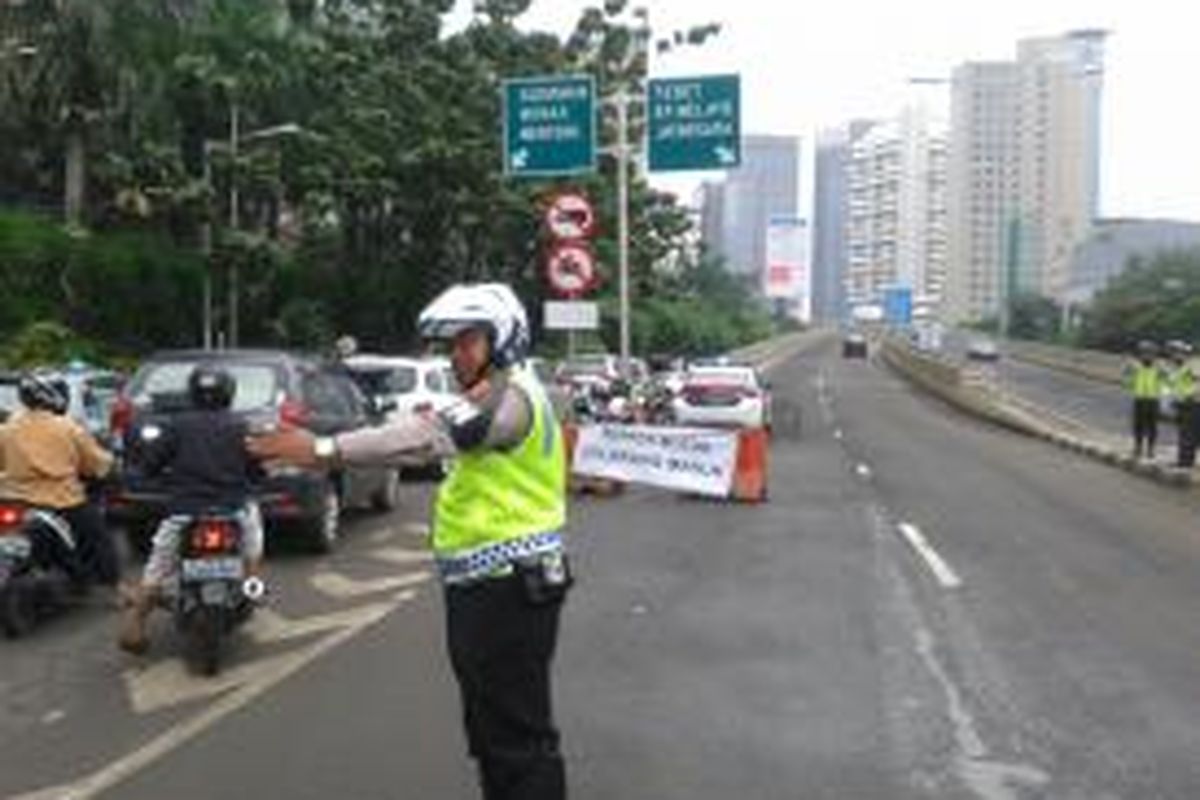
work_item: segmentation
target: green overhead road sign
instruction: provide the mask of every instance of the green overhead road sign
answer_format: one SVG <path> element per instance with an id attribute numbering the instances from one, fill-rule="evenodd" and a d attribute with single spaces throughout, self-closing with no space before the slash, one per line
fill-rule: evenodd
<path id="1" fill-rule="evenodd" d="M 649 167 L 651 171 L 672 171 L 728 169 L 738 167 L 741 161 L 740 79 L 737 74 L 688 78 L 656 79 L 650 81 L 647 102 Z"/>
<path id="2" fill-rule="evenodd" d="M 503 84 L 504 116 L 504 169 L 506 174 L 517 177 L 557 176 L 591 172 L 596 169 L 596 89 L 592 76 L 566 75 L 507 80 Z"/>

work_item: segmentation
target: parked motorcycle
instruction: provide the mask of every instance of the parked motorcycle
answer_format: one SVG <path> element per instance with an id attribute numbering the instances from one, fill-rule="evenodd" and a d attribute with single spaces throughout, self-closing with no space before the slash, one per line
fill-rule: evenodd
<path id="1" fill-rule="evenodd" d="M 171 599 L 176 626 L 184 641 L 186 660 L 198 673 L 212 676 L 219 671 L 226 640 L 236 629 L 249 620 L 266 591 L 263 581 L 256 577 L 247 577 L 242 552 L 243 531 L 237 514 L 231 511 L 214 510 L 193 518 L 180 537 L 178 585 Z"/>
<path id="2" fill-rule="evenodd" d="M 17 502 L 0 501 L 0 627 L 8 638 L 18 638 L 31 632 L 39 621 L 67 607 L 74 587 L 82 585 L 81 570 L 75 538 L 67 521 L 61 516 L 48 510 L 29 508 Z"/>

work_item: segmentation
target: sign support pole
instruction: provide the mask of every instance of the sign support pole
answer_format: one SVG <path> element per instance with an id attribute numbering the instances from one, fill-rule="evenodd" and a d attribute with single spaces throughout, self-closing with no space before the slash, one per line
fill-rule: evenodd
<path id="1" fill-rule="evenodd" d="M 618 127 L 617 162 L 618 202 L 618 235 L 620 314 L 620 355 L 622 376 L 628 376 L 631 354 L 629 267 L 629 170 L 630 162 L 628 124 L 628 111 L 629 95 L 622 90 L 617 97 Z"/>

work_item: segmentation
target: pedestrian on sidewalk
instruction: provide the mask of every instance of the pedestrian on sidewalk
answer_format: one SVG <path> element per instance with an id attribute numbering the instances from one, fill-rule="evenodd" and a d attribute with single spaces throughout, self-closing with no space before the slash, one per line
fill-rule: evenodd
<path id="1" fill-rule="evenodd" d="M 1123 380 L 1126 390 L 1130 392 L 1132 400 L 1133 457 L 1154 460 L 1161 402 L 1166 384 L 1164 368 L 1158 363 L 1158 347 L 1154 342 L 1143 340 L 1137 344 L 1136 358 L 1125 366 Z"/>
<path id="2" fill-rule="evenodd" d="M 1177 466 L 1183 469 L 1191 469 L 1195 464 L 1198 433 L 1197 406 L 1197 377 L 1192 361 L 1193 349 L 1189 343 L 1179 341 L 1169 343 L 1171 362 L 1170 385 L 1173 398 L 1178 435 Z"/>
<path id="3" fill-rule="evenodd" d="M 454 457 L 454 467 L 438 491 L 431 541 L 444 586 L 449 657 L 459 685 L 470 755 L 477 761 L 484 800 L 566 800 L 566 775 L 551 703 L 551 668 L 557 640 L 561 608 L 572 582 L 563 539 L 566 516 L 566 456 L 562 432 L 543 387 L 525 361 L 530 340 L 526 312 L 507 285 L 483 284 L 451 287 L 421 313 L 417 329 L 425 339 L 450 343 L 452 363 L 464 400 L 439 414 L 418 415 L 384 426 L 322 439 L 296 428 L 252 439 L 250 450 L 265 461 L 299 465 L 392 463 L 417 454 Z"/>

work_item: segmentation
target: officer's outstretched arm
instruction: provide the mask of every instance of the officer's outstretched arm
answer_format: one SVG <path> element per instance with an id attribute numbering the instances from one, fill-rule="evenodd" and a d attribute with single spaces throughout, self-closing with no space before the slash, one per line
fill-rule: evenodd
<path id="1" fill-rule="evenodd" d="M 478 404 L 463 399 L 437 415 L 414 415 L 382 427 L 364 429 L 336 436 L 336 458 L 346 464 L 402 463 L 416 459 L 449 458 L 458 453 L 484 449 L 507 450 L 519 445 L 527 436 L 532 427 L 533 417 L 530 402 L 525 393 L 513 384 L 505 383 L 490 397 Z"/>

